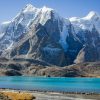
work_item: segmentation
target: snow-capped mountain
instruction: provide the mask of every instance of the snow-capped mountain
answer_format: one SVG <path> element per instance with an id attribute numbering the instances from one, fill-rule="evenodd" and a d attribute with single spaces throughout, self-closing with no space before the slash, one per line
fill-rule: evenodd
<path id="1" fill-rule="evenodd" d="M 68 19 L 71 21 L 75 28 L 76 32 L 80 30 L 77 29 L 80 28 L 84 30 L 88 30 L 92 31 L 93 27 L 95 26 L 95 27 L 100 34 L 100 16 L 97 12 L 91 11 L 92 12 L 88 12 L 90 13 L 86 16 L 82 18 L 73 17 Z"/>
<path id="2" fill-rule="evenodd" d="M 5 43 L 6 40 L 7 41 L 11 42 L 6 44 L 8 45 L 3 48 L 6 49 L 7 49 L 10 43 L 11 45 L 13 41 L 15 41 L 20 38 L 23 34 L 28 32 L 29 30 L 29 28 L 30 24 L 34 22 L 34 24 L 35 24 L 39 23 L 43 25 L 45 24 L 47 20 L 51 19 L 51 12 L 55 12 L 54 11 L 53 9 L 49 8 L 48 9 L 45 5 L 43 8 L 36 8 L 31 5 L 32 4 L 28 4 L 24 7 L 26 8 L 24 8 L 19 12 L 15 18 L 10 21 L 1 23 L 0 28 L 0 39 L 5 38 L 4 40 L 5 41 L 1 41 L 3 45 L 3 42 Z M 55 16 L 55 20 L 57 18 L 61 18 L 55 13 L 53 14 L 55 14 L 54 18 Z"/>
<path id="3" fill-rule="evenodd" d="M 27 28 L 29 28 L 29 24 L 34 17 L 36 13 L 37 9 L 35 8 L 31 5 L 26 5 L 26 7 L 22 9 L 23 10 L 19 12 L 19 13 L 15 18 L 8 22 L 5 22 L 1 23 L 0 28 L 0 35 L 1 33 L 0 38 L 0 45 L 1 43 L 0 48 L 3 48 L 0 50 L 8 49 L 10 44 L 10 47 L 12 47 L 12 44 L 20 38 L 22 37 L 20 36 L 22 36 L 26 33 L 27 33 L 29 29 Z"/>
<path id="4" fill-rule="evenodd" d="M 62 66 L 67 64 L 78 63 L 88 61 L 96 61 L 100 60 L 100 52 L 99 54 L 100 46 L 100 17 L 98 13 L 91 11 L 87 16 L 82 18 L 78 18 L 74 17 L 75 18 L 66 19 L 62 17 L 53 9 L 49 8 L 45 6 L 41 8 L 37 8 L 31 5 L 32 4 L 27 4 L 17 15 L 17 16 L 10 21 L 2 23 L 0 26 L 0 45 L 1 57 L 6 57 L 10 59 L 20 58 L 27 59 L 34 59 L 56 65 Z"/>
<path id="5" fill-rule="evenodd" d="M 77 62 L 92 61 L 96 61 L 100 60 L 100 52 L 99 54 L 100 48 L 100 15 L 96 12 L 92 11 L 85 17 L 81 18 L 73 17 L 69 19 L 71 22 L 77 35 L 83 43 L 84 45 L 84 46 L 80 51 L 78 55 L 76 60 L 74 61 Z M 91 57 L 91 61 L 90 59 Z"/>

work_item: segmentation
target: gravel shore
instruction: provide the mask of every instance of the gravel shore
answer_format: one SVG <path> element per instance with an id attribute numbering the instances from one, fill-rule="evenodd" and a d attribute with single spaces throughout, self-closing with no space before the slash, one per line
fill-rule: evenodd
<path id="1" fill-rule="evenodd" d="M 37 98 L 34 100 L 100 100 L 100 94 L 96 94 L 84 93 L 65 93 L 53 92 L 49 92 L 45 91 L 47 92 L 33 91 L 26 91 L 18 90 L 4 89 L 0 89 L 0 91 L 9 92 L 16 92 L 20 93 L 18 92 L 23 93 L 29 93 L 33 95 L 33 96 Z"/>

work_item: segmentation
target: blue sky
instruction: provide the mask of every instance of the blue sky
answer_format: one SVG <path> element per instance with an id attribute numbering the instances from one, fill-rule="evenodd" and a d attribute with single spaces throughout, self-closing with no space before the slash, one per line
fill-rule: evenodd
<path id="1" fill-rule="evenodd" d="M 92 10 L 93 11 L 95 11 L 99 13 L 100 15 L 100 0 L 0 0 L 0 23 L 4 21 L 10 20 L 14 17 L 15 17 L 18 12 L 27 4 L 31 4 L 30 3 L 35 6 L 37 7 L 41 7 L 45 5 L 46 6 L 50 7 L 56 10 L 61 16 L 65 17 L 65 18 L 74 16 L 81 17 L 82 17 L 88 14 L 88 12 Z"/>

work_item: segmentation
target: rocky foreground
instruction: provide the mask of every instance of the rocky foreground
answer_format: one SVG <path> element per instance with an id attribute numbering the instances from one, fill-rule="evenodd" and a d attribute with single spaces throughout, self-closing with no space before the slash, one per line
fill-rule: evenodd
<path id="1" fill-rule="evenodd" d="M 68 66 L 62 67 L 50 65 L 40 61 L 33 60 L 29 61 L 31 60 L 11 60 L 3 59 L 1 60 L 0 61 L 0 76 L 23 76 L 21 75 L 28 76 L 40 76 L 55 77 L 100 77 L 100 62 L 87 62 L 85 63 L 75 64 Z"/>
<path id="2" fill-rule="evenodd" d="M 26 91 L 12 90 L 5 90 L 1 89 L 0 92 L 0 100 L 100 100 L 100 94 L 87 94 L 83 93 L 85 94 L 77 93 L 64 93 L 50 92 L 46 92 L 32 91 Z"/>

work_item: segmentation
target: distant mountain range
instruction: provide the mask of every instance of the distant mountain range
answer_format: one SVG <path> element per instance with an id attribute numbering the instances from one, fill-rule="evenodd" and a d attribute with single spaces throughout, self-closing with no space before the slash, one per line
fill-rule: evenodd
<path id="1" fill-rule="evenodd" d="M 17 16 L 10 21 L 2 23 L 0 26 L 0 56 L 1 58 L 14 59 L 22 59 L 26 60 L 26 59 L 39 61 L 47 64 L 60 66 L 64 66 L 72 64 L 77 63 L 91 62 L 100 61 L 100 16 L 97 12 L 91 11 L 86 17 L 80 18 L 75 17 L 69 18 L 64 18 L 59 15 L 55 10 L 44 6 L 43 8 L 37 8 L 31 5 L 32 4 L 27 4 L 17 15 Z"/>

